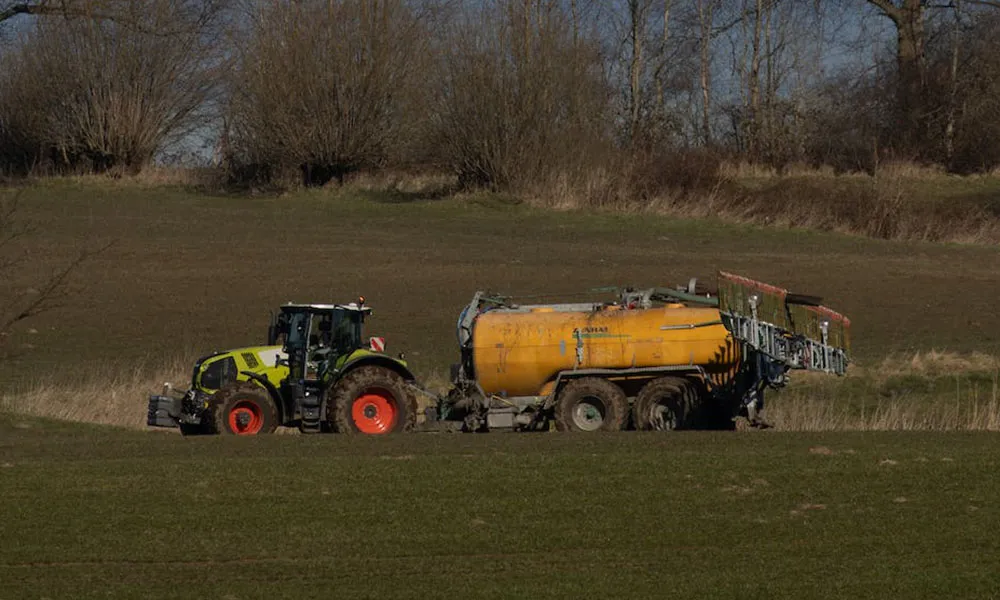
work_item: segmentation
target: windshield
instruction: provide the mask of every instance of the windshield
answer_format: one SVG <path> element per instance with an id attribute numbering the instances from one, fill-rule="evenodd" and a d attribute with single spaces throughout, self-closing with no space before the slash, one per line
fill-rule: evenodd
<path id="1" fill-rule="evenodd" d="M 337 311 L 330 315 L 324 315 L 324 319 L 330 322 L 329 338 L 325 342 L 340 353 L 346 353 L 361 346 L 361 323 L 360 314 L 352 311 Z"/>
<path id="2" fill-rule="evenodd" d="M 309 347 L 314 350 L 331 349 L 337 354 L 345 354 L 361 347 L 363 314 L 357 311 L 337 309 L 331 311 L 315 312 L 287 312 L 287 324 L 282 328 L 287 335 L 285 342 L 286 347 Z"/>

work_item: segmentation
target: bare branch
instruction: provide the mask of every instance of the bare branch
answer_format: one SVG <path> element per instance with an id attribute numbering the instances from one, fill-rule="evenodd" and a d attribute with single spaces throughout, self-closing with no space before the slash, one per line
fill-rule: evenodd
<path id="1" fill-rule="evenodd" d="M 879 9 L 889 18 L 894 21 L 898 21 L 901 17 L 901 13 L 900 8 L 895 5 L 891 0 L 865 0 L 870 4 L 874 5 Z"/>
<path id="2" fill-rule="evenodd" d="M 0 23 L 13 18 L 19 15 L 26 14 L 36 14 L 39 7 L 38 3 L 33 3 L 24 2 L 20 3 L 16 3 L 4 9 L 0 10 Z"/>
<path id="3" fill-rule="evenodd" d="M 13 4 L 0 11 L 0 23 L 20 15 L 55 15 L 67 17 L 83 17 L 97 19 L 111 18 L 111 14 L 99 10 L 95 12 L 93 2 L 80 2 L 72 0 L 39 0 L 35 2 L 21 2 Z"/>
<path id="4" fill-rule="evenodd" d="M 17 323 L 53 309 L 59 305 L 55 302 L 61 297 L 66 283 L 70 275 L 86 261 L 106 251 L 114 245 L 116 241 L 111 241 L 96 249 L 82 251 L 73 260 L 50 276 L 40 287 L 27 304 L 10 312 L 5 316 L 0 317 L 0 333 L 8 334 L 13 326 Z M 0 343 L 5 338 L 0 337 Z"/>

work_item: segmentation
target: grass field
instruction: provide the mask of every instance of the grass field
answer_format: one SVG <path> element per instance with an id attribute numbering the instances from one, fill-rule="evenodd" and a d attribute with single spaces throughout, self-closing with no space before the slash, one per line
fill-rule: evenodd
<path id="1" fill-rule="evenodd" d="M 25 257 L 7 293 L 20 294 L 84 250 L 114 244 L 76 269 L 59 304 L 11 332 L 0 371 L 0 599 L 142 597 L 563 598 L 986 598 L 999 596 L 1000 520 L 997 435 L 961 429 L 1000 429 L 1000 315 L 993 305 L 1000 283 L 1000 248 L 882 241 L 836 234 L 641 215 L 545 211 L 490 196 L 443 197 L 327 190 L 270 197 L 213 196 L 178 188 L 65 180 L 36 184 L 20 190 L 18 216 L 35 230 L 19 242 Z M 369 331 L 388 337 L 391 352 L 405 351 L 419 376 L 439 383 L 455 355 L 454 320 L 475 290 L 484 288 L 524 295 L 569 293 L 614 284 L 672 285 L 724 269 L 820 296 L 853 319 L 856 363 L 849 378 L 802 377 L 770 404 L 780 431 L 606 436 L 417 434 L 383 439 L 282 435 L 258 439 L 194 438 L 142 431 L 146 395 L 167 379 L 183 385 L 193 358 L 212 350 L 260 342 L 269 310 L 284 301 L 348 301 L 363 293 L 377 310 Z M 803 429 L 952 429 L 948 432 L 807 432 Z M 117 428 L 68 421 L 117 423 Z"/>
<path id="2" fill-rule="evenodd" d="M 608 435 L 604 436 L 418 434 L 385 439 L 346 439 L 340 436 L 194 439 L 14 417 L 0 415 L 0 582 L 0 598 L 105 598 L 109 597 L 210 598 L 350 597 L 355 598 L 986 598 L 1000 595 L 996 566 L 1000 553 L 1000 481 L 993 474 L 1000 454 L 994 435 L 893 433 Z"/>

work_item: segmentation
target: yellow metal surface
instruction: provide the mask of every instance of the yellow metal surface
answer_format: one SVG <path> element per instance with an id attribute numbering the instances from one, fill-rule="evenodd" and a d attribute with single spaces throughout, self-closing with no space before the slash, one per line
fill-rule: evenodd
<path id="1" fill-rule="evenodd" d="M 626 310 L 616 307 L 590 312 L 570 312 L 535 310 L 531 312 L 490 311 L 479 316 L 473 331 L 474 364 L 478 381 L 486 393 L 513 396 L 541 395 L 551 390 L 551 383 L 560 371 L 576 369 L 650 367 L 668 365 L 700 365 L 711 374 L 730 372 L 738 360 L 738 348 L 721 322 L 718 310 L 713 308 L 689 308 L 679 304 L 648 309 Z"/>

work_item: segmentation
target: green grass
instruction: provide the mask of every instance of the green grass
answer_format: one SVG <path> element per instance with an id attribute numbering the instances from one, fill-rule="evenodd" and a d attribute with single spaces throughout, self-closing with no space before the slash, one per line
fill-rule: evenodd
<path id="1" fill-rule="evenodd" d="M 987 598 L 1000 593 L 997 578 L 1000 480 L 993 476 L 999 453 L 994 434 L 785 434 L 781 433 L 575 436 L 417 434 L 384 439 L 353 439 L 340 436 L 194 439 L 25 419 L 0 415 L 0 534 L 0 598 L 63 597 L 252 598 L 256 597 L 477 598 Z"/>
<path id="2" fill-rule="evenodd" d="M 193 438 L 0 414 L 0 598 L 174 597 L 549 598 L 983 598 L 1000 596 L 995 570 L 1000 554 L 996 435 L 981 433 L 709 433 L 593 435 L 414 434 L 383 439 L 281 435 L 257 439 Z M 879 371 L 883 357 L 930 349 L 1000 355 L 1000 312 L 993 307 L 1000 284 L 1000 249 L 988 247 L 886 242 L 840 235 L 644 216 L 540 211 L 490 196 L 411 201 L 409 196 L 308 191 L 276 197 L 211 196 L 176 188 L 52 181 L 23 189 L 19 215 L 37 228 L 21 245 L 27 257 L 8 289 L 23 290 L 85 248 L 116 244 L 77 270 L 58 306 L 18 328 L 5 342 L 12 355 L 0 364 L 0 391 L 38 384 L 65 391 L 65 402 L 98 403 L 96 413 L 124 405 L 121 397 L 103 402 L 99 382 L 146 410 L 134 366 L 158 375 L 210 350 L 260 342 L 269 309 L 285 301 L 344 301 L 363 293 L 377 310 L 370 332 L 388 336 L 391 351 L 406 351 L 419 376 L 440 374 L 455 357 L 454 325 L 459 311 L 477 288 L 524 294 L 577 292 L 608 284 L 671 285 L 725 269 L 820 296 L 852 318 L 860 376 L 806 382 L 773 399 L 857 412 L 878 399 L 932 405 L 948 401 L 974 406 L 995 399 L 998 374 L 993 363 L 946 355 L 922 370 L 894 364 Z"/>
<path id="3" fill-rule="evenodd" d="M 993 247 L 888 242 L 840 235 L 648 216 L 545 211 L 486 197 L 409 201 L 407 196 L 322 191 L 293 193 L 278 197 L 211 196 L 176 188 L 66 181 L 45 182 L 23 189 L 20 216 L 38 229 L 23 243 L 29 260 L 11 288 L 23 290 L 82 250 L 114 241 L 115 245 L 77 270 L 60 305 L 14 332 L 6 346 L 15 354 L 0 366 L 0 387 L 75 379 L 106 365 L 157 364 L 183 355 L 188 360 L 210 350 L 258 343 L 264 335 L 268 310 L 286 301 L 345 301 L 363 293 L 377 310 L 369 331 L 388 337 L 391 352 L 406 351 L 419 374 L 442 373 L 456 357 L 454 334 L 456 316 L 475 290 L 484 288 L 518 294 L 579 292 L 607 284 L 675 285 L 693 276 L 712 280 L 717 269 L 732 271 L 819 296 L 853 319 L 856 357 L 870 363 L 888 354 L 930 349 L 1000 354 L 1000 312 L 995 309 L 996 290 L 1000 290 L 1000 250 Z"/>

